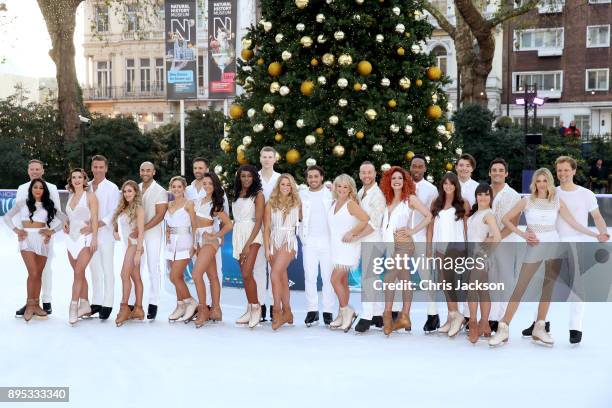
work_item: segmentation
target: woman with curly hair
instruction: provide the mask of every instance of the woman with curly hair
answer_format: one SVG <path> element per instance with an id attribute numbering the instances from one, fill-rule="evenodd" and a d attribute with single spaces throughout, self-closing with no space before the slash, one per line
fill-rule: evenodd
<path id="1" fill-rule="evenodd" d="M 284 173 L 278 179 L 265 208 L 264 221 L 264 242 L 265 256 L 271 266 L 271 280 L 275 313 L 273 317 L 272 327 L 275 331 L 285 323 L 293 324 L 293 315 L 291 311 L 288 278 L 287 270 L 288 266 L 297 255 L 297 230 L 301 217 L 301 202 L 297 186 L 294 179 L 291 175 Z"/>
<path id="2" fill-rule="evenodd" d="M 129 180 L 122 184 L 120 201 L 112 219 L 114 228 L 115 239 L 119 239 L 118 229 L 121 231 L 121 237 L 126 247 L 121 273 L 122 287 L 122 299 L 116 321 L 118 327 L 129 319 L 144 320 L 144 311 L 142 307 L 143 285 L 140 273 L 140 263 L 143 250 L 143 246 L 145 219 L 145 214 L 142 202 L 142 196 L 138 185 L 135 181 Z M 130 310 L 128 303 L 133 281 L 135 289 L 135 302 L 134 309 Z M 130 236 L 134 231 L 136 235 L 135 239 Z"/>
<path id="3" fill-rule="evenodd" d="M 467 234 L 467 217 L 470 211 L 469 203 L 462 198 L 461 187 L 458 177 L 453 173 L 447 172 L 442 178 L 438 191 L 438 196 L 432 204 L 431 210 L 433 221 L 429 225 L 427 233 L 428 248 L 427 252 L 428 258 L 434 253 L 436 261 L 459 256 L 465 256 Z M 463 326 L 464 317 L 458 310 L 457 294 L 454 289 L 444 290 L 447 303 L 448 315 L 446 323 L 438 329 L 438 333 L 446 334 L 450 337 L 457 335 Z M 439 278 L 445 283 L 450 283 L 455 288 L 456 274 L 452 268 L 445 268 L 450 262 L 441 262 L 439 266 Z"/>
<path id="4" fill-rule="evenodd" d="M 401 167 L 395 166 L 385 172 L 380 183 L 380 187 L 385 197 L 386 209 L 383 216 L 382 233 L 382 241 L 388 243 L 387 257 L 393 257 L 397 254 L 406 254 L 410 256 L 414 254 L 414 242 L 413 235 L 425 228 L 431 221 L 431 213 L 419 199 L 416 195 L 416 187 L 409 173 Z M 398 318 L 393 322 L 392 315 L 392 308 L 395 295 L 395 290 L 385 290 L 385 307 L 383 315 L 383 333 L 388 336 L 392 331 L 400 329 L 411 330 L 410 311 L 412 299 L 412 291 L 404 289 L 402 293 L 403 306 Z M 409 282 L 411 278 L 411 270 L 392 268 L 385 273 L 384 279 L 385 283 L 394 283 L 398 278 L 400 282 Z M 422 215 L 419 225 L 414 225 L 415 211 Z"/>
<path id="5" fill-rule="evenodd" d="M 61 230 L 66 217 L 55 206 L 53 201 L 50 197 L 50 191 L 43 179 L 37 178 L 32 180 L 28 189 L 28 198 L 24 201 L 20 201 L 5 214 L 3 219 L 7 226 L 17 234 L 18 240 L 18 245 L 28 273 L 27 284 L 27 302 L 23 317 L 27 323 L 34 317 L 41 319 L 47 319 L 47 313 L 40 306 L 39 300 L 42 282 L 42 276 L 49 254 L 49 241 L 52 235 Z M 15 225 L 12 220 L 19 213 L 20 226 Z"/>
<path id="6" fill-rule="evenodd" d="M 253 270 L 258 251 L 263 242 L 261 229 L 263 219 L 265 202 L 260 177 L 255 166 L 249 165 L 243 165 L 237 171 L 235 181 L 234 200 L 232 206 L 234 221 L 234 228 L 232 240 L 233 248 L 233 258 L 238 259 L 248 303 L 246 312 L 237 320 L 235 324 L 247 325 L 251 328 L 256 327 L 261 318 L 261 306 L 258 300 L 256 283 L 253 276 Z"/>

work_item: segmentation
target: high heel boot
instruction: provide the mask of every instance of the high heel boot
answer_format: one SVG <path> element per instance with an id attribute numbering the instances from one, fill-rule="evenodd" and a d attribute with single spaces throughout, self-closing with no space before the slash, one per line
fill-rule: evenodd
<path id="1" fill-rule="evenodd" d="M 393 330 L 393 325 L 392 312 L 390 311 L 384 311 L 383 314 L 383 332 L 386 336 L 390 335 Z"/>
<path id="2" fill-rule="evenodd" d="M 202 327 L 209 319 L 209 310 L 207 305 L 198 304 L 197 309 L 197 316 L 195 320 L 194 321 L 195 327 L 198 328 Z"/>
<path id="3" fill-rule="evenodd" d="M 404 313 L 400 313 L 398 317 L 393 323 L 393 331 L 395 331 L 401 329 L 405 329 L 406 331 L 410 331 L 411 329 L 411 321 L 409 315 Z"/>
<path id="4" fill-rule="evenodd" d="M 115 321 L 117 326 L 118 327 L 122 326 L 125 321 L 129 320 L 131 311 L 127 303 L 120 303 L 120 308 Z"/>

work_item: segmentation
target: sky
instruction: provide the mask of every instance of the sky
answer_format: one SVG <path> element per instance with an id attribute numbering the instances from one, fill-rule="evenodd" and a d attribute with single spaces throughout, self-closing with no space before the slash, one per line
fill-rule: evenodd
<path id="1" fill-rule="evenodd" d="M 0 65 L 0 74 L 7 73 L 22 75 L 32 77 L 55 77 L 56 70 L 53 62 L 48 53 L 51 47 L 51 41 L 42 15 L 36 0 L 0 0 L 5 3 L 8 9 L 1 18 L 0 25 L 0 58 L 4 58 L 5 62 Z M 83 54 L 84 19 L 83 14 L 84 2 L 79 7 L 76 19 L 76 27 L 74 39 L 76 52 L 75 59 L 77 74 L 81 83 L 85 81 L 85 61 Z"/>

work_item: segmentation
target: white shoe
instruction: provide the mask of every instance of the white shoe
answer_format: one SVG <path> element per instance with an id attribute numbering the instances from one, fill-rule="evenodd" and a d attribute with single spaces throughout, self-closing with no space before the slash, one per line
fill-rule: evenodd
<path id="1" fill-rule="evenodd" d="M 185 302 L 181 300 L 177 302 L 177 305 L 175 309 L 169 317 L 168 316 L 169 321 L 175 321 L 177 320 L 185 314 L 185 308 L 186 310 Z"/>
<path id="2" fill-rule="evenodd" d="M 78 301 L 71 301 L 69 311 L 69 324 L 73 325 L 77 323 L 78 321 Z"/>
<path id="3" fill-rule="evenodd" d="M 337 315 L 337 317 L 330 323 L 329 327 L 332 329 L 336 329 L 342 326 L 343 321 L 342 312 L 342 308 L 339 308 Z"/>
<path id="4" fill-rule="evenodd" d="M 507 323 L 500 321 L 498 325 L 498 329 L 495 334 L 490 338 L 489 342 L 489 346 L 495 347 L 507 342 L 509 337 L 509 327 Z"/>
<path id="5" fill-rule="evenodd" d="M 249 324 L 251 315 L 252 309 L 252 305 L 250 304 L 247 305 L 247 311 L 234 323 L 241 325 Z"/>
<path id="6" fill-rule="evenodd" d="M 77 316 L 79 318 L 84 317 L 88 317 L 91 315 L 92 311 L 89 302 L 85 299 L 81 299 L 79 300 Z"/>
<path id="7" fill-rule="evenodd" d="M 448 331 L 448 335 L 449 337 L 453 337 L 458 334 L 461 330 L 463 326 L 464 316 L 460 313 L 456 311 L 452 311 L 454 312 L 449 313 L 450 327 Z"/>
<path id="8" fill-rule="evenodd" d="M 437 333 L 447 334 L 449 332 L 451 325 L 451 321 L 452 321 L 450 313 L 447 317 L 447 321 L 442 326 L 438 328 Z"/>
<path id="9" fill-rule="evenodd" d="M 554 341 L 550 334 L 546 332 L 545 327 L 545 320 L 538 320 L 534 325 L 532 333 L 532 337 L 534 341 L 538 341 L 546 345 L 553 345 Z"/>
<path id="10" fill-rule="evenodd" d="M 184 300 L 184 305 L 185 309 L 184 314 L 176 321 L 183 322 L 187 322 L 191 321 L 197 310 L 197 302 L 192 298 L 188 298 L 190 299 Z"/>
<path id="11" fill-rule="evenodd" d="M 353 324 L 353 323 L 357 317 L 357 315 L 351 307 L 347 306 L 343 308 L 342 307 L 340 313 L 342 317 L 342 323 L 340 327 L 340 329 L 344 331 L 345 333 L 349 331 Z"/>
<path id="12" fill-rule="evenodd" d="M 262 310 L 260 304 L 253 304 L 249 306 L 251 306 L 251 310 L 250 317 L 248 323 L 249 328 L 253 328 L 257 326 L 260 323 Z"/>

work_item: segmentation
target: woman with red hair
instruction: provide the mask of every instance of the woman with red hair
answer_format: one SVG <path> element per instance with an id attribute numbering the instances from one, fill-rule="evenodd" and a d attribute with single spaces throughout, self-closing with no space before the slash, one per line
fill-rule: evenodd
<path id="1" fill-rule="evenodd" d="M 416 186 L 408 172 L 401 167 L 395 166 L 385 172 L 380 183 L 380 187 L 385 197 L 386 205 L 386 210 L 383 217 L 382 234 L 383 241 L 390 244 L 387 250 L 387 256 L 395 258 L 396 255 L 405 255 L 412 256 L 414 252 L 414 244 L 413 235 L 426 227 L 431 221 L 432 217 L 431 213 L 423 203 L 416 197 Z M 405 287 L 411 279 L 411 270 L 400 268 L 397 264 L 396 267 L 386 271 L 384 279 L 385 284 L 392 284 L 399 280 L 403 287 L 402 294 L 403 306 L 400 314 L 394 323 L 392 316 L 392 308 L 396 290 L 385 290 L 385 307 L 383 315 L 383 333 L 388 336 L 392 331 L 404 328 L 407 332 L 412 328 L 409 314 L 412 298 L 412 291 Z M 418 212 L 424 217 L 418 225 L 414 225 L 414 211 Z"/>

